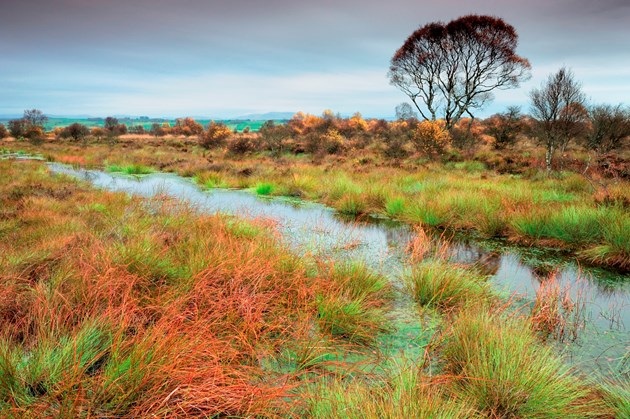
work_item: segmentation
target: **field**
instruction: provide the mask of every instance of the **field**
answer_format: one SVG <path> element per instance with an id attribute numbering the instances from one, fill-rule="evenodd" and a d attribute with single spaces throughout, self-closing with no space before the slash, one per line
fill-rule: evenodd
<path id="1" fill-rule="evenodd" d="M 555 280 L 556 260 L 576 261 L 595 272 L 606 271 L 614 278 L 607 288 L 626 297 L 630 254 L 630 197 L 627 178 L 585 175 L 569 166 L 550 175 L 534 163 L 515 174 L 491 168 L 493 159 L 505 158 L 506 152 L 478 151 L 476 155 L 448 159 L 411 157 L 385 160 L 377 147 L 366 147 L 359 153 L 280 153 L 262 150 L 234 153 L 225 148 L 203 149 L 195 138 L 126 135 L 111 143 L 94 140 L 84 144 L 50 138 L 40 144 L 11 139 L 1 140 L 0 177 L 0 278 L 4 284 L 0 301 L 0 411 L 6 417 L 135 417 L 142 415 L 177 417 L 304 417 L 322 418 L 473 417 L 629 417 L 630 347 L 600 371 L 587 371 L 566 357 L 561 347 L 572 345 L 571 333 L 580 334 L 580 297 L 564 293 Z M 482 266 L 451 258 L 459 236 L 541 254 L 545 270 L 535 296 L 527 302 L 498 291 Z M 232 193 L 253 207 L 284 208 L 281 216 L 213 213 L 200 197 Z M 380 219 L 394 220 L 409 230 L 408 245 L 392 232 L 378 258 L 370 246 Z M 325 205 L 313 207 L 320 216 L 303 220 L 306 234 L 282 224 L 292 213 L 309 212 L 309 201 Z M 123 189 L 144 179 L 164 182 L 161 189 Z M 545 152 L 525 143 L 532 162 Z M 45 161 L 20 160 L 18 153 L 41 156 Z M 118 179 L 118 189 L 97 179 Z M 169 189 L 169 180 L 186 191 Z M 349 229 L 337 232 L 338 222 Z"/>
<path id="2" fill-rule="evenodd" d="M 69 118 L 49 117 L 44 127 L 47 131 L 51 131 L 56 128 L 63 128 L 75 123 L 78 123 L 90 128 L 101 128 L 104 126 L 105 118 Z M 154 123 L 162 124 L 167 123 L 172 126 L 175 124 L 175 119 L 153 118 L 140 119 L 136 118 L 117 118 L 120 124 L 125 124 L 129 127 L 142 126 L 145 130 L 149 131 Z M 225 124 L 232 130 L 237 130 L 241 132 L 247 127 L 256 132 L 265 121 L 255 120 L 218 120 L 215 122 L 220 122 Z M 201 119 L 196 121 L 206 126 L 212 121 L 208 119 Z M 7 125 L 10 119 L 16 118 L 0 118 L 0 124 Z"/>

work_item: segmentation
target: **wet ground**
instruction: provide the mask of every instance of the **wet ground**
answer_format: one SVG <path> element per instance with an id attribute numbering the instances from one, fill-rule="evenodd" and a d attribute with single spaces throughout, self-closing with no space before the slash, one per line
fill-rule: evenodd
<path id="1" fill-rule="evenodd" d="M 85 180 L 100 188 L 147 197 L 162 195 L 179 199 L 204 212 L 219 212 L 250 218 L 263 218 L 273 221 L 284 242 L 299 254 L 310 254 L 320 258 L 332 258 L 338 260 L 359 260 L 388 277 L 396 288 L 396 297 L 390 315 L 396 331 L 382 339 L 385 354 L 399 353 L 413 357 L 418 356 L 431 334 L 430 320 L 421 317 L 415 304 L 400 279 L 402 272 L 410 266 L 406 250 L 417 234 L 407 225 L 389 220 L 370 218 L 360 221 L 339 216 L 335 211 L 322 205 L 285 198 L 261 198 L 247 191 L 222 189 L 202 190 L 190 180 L 171 174 L 154 174 L 138 177 L 91 170 L 74 169 L 65 165 L 49 162 L 49 170 Z M 500 241 L 475 240 L 465 236 L 456 236 L 450 240 L 448 252 L 452 260 L 474 264 L 488 275 L 498 292 L 507 297 L 511 296 L 526 309 L 530 307 L 541 282 L 554 273 L 560 289 L 565 289 L 572 299 L 583 304 L 582 318 L 585 326 L 579 331 L 577 339 L 567 339 L 556 344 L 574 366 L 585 371 L 597 370 L 606 373 L 628 367 L 623 358 L 630 350 L 630 276 L 593 268 L 581 267 L 572 259 L 550 250 L 535 248 L 519 248 Z"/>

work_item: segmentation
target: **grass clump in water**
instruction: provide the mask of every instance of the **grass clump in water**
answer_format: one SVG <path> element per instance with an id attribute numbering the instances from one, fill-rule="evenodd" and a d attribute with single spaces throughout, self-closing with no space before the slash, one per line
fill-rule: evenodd
<path id="1" fill-rule="evenodd" d="M 484 278 L 477 274 L 471 269 L 456 265 L 440 259 L 433 259 L 416 265 L 404 278 L 409 285 L 417 302 L 422 305 L 443 308 L 458 306 L 469 300 L 477 300 L 488 297 L 489 291 Z"/>
<path id="2" fill-rule="evenodd" d="M 393 218 L 400 217 L 398 216 L 402 215 L 405 209 L 405 199 L 401 197 L 393 197 L 395 198 L 390 198 L 386 200 L 385 207 L 385 211 L 387 215 Z"/>
<path id="3" fill-rule="evenodd" d="M 342 214 L 356 216 L 365 213 L 366 209 L 366 205 L 364 201 L 362 196 L 358 194 L 349 194 L 342 197 L 337 204 L 337 208 Z"/>
<path id="4" fill-rule="evenodd" d="M 443 354 L 446 372 L 458 377 L 454 385 L 455 392 L 462 397 L 474 400 L 477 409 L 490 417 L 539 417 L 576 418 L 593 417 L 602 413 L 602 406 L 594 404 L 592 392 L 580 384 L 561 360 L 553 354 L 552 348 L 539 343 L 526 320 L 513 318 L 508 319 L 498 314 L 492 314 L 487 306 L 473 305 L 461 311 L 445 341 Z"/>
<path id="5" fill-rule="evenodd" d="M 356 263 L 334 266 L 328 271 L 329 285 L 328 289 L 317 297 L 318 320 L 321 328 L 335 337 L 343 338 L 360 345 L 373 345 L 379 332 L 387 331 L 389 327 L 385 314 L 384 307 L 391 294 L 391 287 L 385 278 L 371 272 L 364 266 Z"/>
<path id="6" fill-rule="evenodd" d="M 111 165 L 105 169 L 110 172 L 115 172 L 124 173 L 130 175 L 144 175 L 149 174 L 155 171 L 149 167 L 138 164 L 132 164 L 127 166 Z"/>
<path id="7" fill-rule="evenodd" d="M 275 188 L 273 184 L 269 183 L 260 183 L 256 185 L 255 190 L 256 194 L 264 196 L 272 194 Z"/>

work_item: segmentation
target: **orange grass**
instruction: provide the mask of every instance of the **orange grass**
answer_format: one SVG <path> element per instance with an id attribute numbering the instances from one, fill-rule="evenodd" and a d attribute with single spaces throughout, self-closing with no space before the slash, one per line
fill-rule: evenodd
<path id="1" fill-rule="evenodd" d="M 136 417 L 149 415 L 175 417 L 206 416 L 286 416 L 295 406 L 291 393 L 296 384 L 295 375 L 266 369 L 262 361 L 293 342 L 306 340 L 312 334 L 316 307 L 315 295 L 327 295 L 331 286 L 338 290 L 343 281 L 332 284 L 321 275 L 308 275 L 304 266 L 277 243 L 262 224 L 254 238 L 237 234 L 233 221 L 217 216 L 201 216 L 185 208 L 129 198 L 125 195 L 96 191 L 62 178 L 52 178 L 39 163 L 0 162 L 0 305 L 0 409 L 4 415 L 41 417 L 54 416 Z"/>

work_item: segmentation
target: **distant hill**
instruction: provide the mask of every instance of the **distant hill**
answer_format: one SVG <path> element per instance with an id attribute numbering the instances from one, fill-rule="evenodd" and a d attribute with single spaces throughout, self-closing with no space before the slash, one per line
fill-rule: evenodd
<path id="1" fill-rule="evenodd" d="M 249 114 L 238 116 L 231 120 L 251 120 L 255 121 L 264 120 L 287 120 L 291 119 L 296 112 L 267 112 L 269 113 L 255 114 Z"/>

